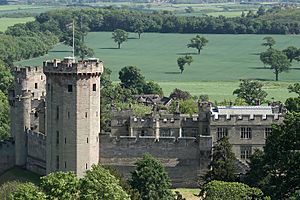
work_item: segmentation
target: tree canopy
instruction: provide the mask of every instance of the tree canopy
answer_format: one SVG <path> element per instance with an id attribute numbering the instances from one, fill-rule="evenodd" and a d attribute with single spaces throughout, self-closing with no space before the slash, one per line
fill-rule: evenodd
<path id="1" fill-rule="evenodd" d="M 115 41 L 118 45 L 119 50 L 120 48 L 122 43 L 126 41 L 127 41 L 128 37 L 128 33 L 125 31 L 121 29 L 116 29 L 112 34 L 112 38 L 114 39 L 114 43 Z"/>
<path id="2" fill-rule="evenodd" d="M 138 160 L 136 163 L 136 168 L 131 174 L 130 184 L 133 188 L 138 190 L 141 196 L 141 200 L 150 200 L 159 199 L 170 200 L 174 200 L 174 196 L 170 189 L 171 185 L 170 180 L 163 166 L 159 161 L 154 158 L 149 154 L 145 154 L 142 159 Z"/>
<path id="3" fill-rule="evenodd" d="M 236 94 L 238 98 L 242 99 L 249 105 L 256 105 L 264 102 L 265 99 L 267 95 L 267 91 L 266 93 L 263 89 L 262 90 L 263 84 L 257 81 L 247 80 L 241 80 L 240 84 L 238 89 L 234 90 L 233 93 L 235 96 Z"/>
<path id="4" fill-rule="evenodd" d="M 190 48 L 196 48 L 198 50 L 198 54 L 200 54 L 200 53 L 203 48 L 203 47 L 207 45 L 208 41 L 205 37 L 199 35 L 195 35 L 197 36 L 193 38 L 189 41 L 191 42 L 187 44 L 187 47 Z"/>
<path id="5" fill-rule="evenodd" d="M 229 181 L 235 181 L 236 178 L 235 173 L 235 161 L 236 159 L 234 154 L 232 151 L 232 146 L 229 142 L 228 138 L 226 136 L 224 137 L 223 137 L 219 140 L 216 142 L 218 143 L 213 146 L 213 149 L 212 160 L 209 166 L 211 170 L 209 170 L 205 176 L 205 180 L 208 182 L 212 180 Z"/>
<path id="6" fill-rule="evenodd" d="M 31 183 L 26 183 L 19 185 L 16 191 L 14 191 L 11 195 L 11 200 L 46 200 L 46 196 L 38 187 Z"/>
<path id="7" fill-rule="evenodd" d="M 270 50 L 276 43 L 275 39 L 274 38 L 270 36 L 267 36 L 263 38 L 264 42 L 261 44 L 264 46 L 269 47 Z"/>
<path id="8" fill-rule="evenodd" d="M 186 64 L 190 65 L 193 61 L 193 60 L 192 56 L 189 56 L 187 55 L 183 57 L 179 57 L 177 60 L 177 63 L 181 73 L 183 73 L 185 64 Z"/>
<path id="9" fill-rule="evenodd" d="M 264 152 L 257 152 L 250 158 L 250 170 L 247 177 L 247 181 L 249 184 L 262 189 L 264 193 L 270 195 L 274 199 L 287 199 L 298 190 L 299 192 L 300 172 L 300 154 L 299 150 L 300 144 L 300 113 L 292 112 L 285 115 L 285 118 L 282 124 L 273 125 L 272 133 L 268 135 L 264 149 Z"/>

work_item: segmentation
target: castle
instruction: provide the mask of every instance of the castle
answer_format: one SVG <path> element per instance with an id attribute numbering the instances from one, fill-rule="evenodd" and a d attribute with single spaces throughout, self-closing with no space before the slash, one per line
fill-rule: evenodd
<path id="1" fill-rule="evenodd" d="M 11 111 L 11 139 L 0 143 L 0 173 L 14 166 L 19 166 L 42 175 L 57 171 L 74 171 L 80 178 L 94 164 L 101 164 L 113 167 L 126 176 L 134 169 L 134 162 L 147 152 L 160 159 L 166 168 L 172 181 L 173 187 L 195 187 L 199 177 L 205 174 L 210 163 L 213 144 L 221 137 L 228 136 L 234 152 L 237 158 L 237 164 L 241 173 L 245 172 L 247 166 L 245 162 L 249 157 L 255 148 L 262 148 L 268 134 L 272 131 L 271 124 L 282 122 L 284 111 L 280 106 L 242 106 L 214 107 L 208 102 L 199 102 L 199 113 L 191 116 L 178 113 L 170 114 L 162 113 L 154 109 L 153 114 L 142 117 L 136 117 L 130 110 L 120 111 L 112 111 L 111 133 L 100 133 L 100 77 L 103 72 L 103 63 L 95 58 L 77 62 L 72 58 L 68 57 L 61 60 L 44 61 L 43 67 L 18 67 L 14 69 L 15 85 L 14 89 L 9 91 L 9 100 Z"/>

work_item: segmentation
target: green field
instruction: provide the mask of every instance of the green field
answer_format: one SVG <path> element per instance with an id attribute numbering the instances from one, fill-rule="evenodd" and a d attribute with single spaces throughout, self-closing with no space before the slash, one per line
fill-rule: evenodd
<path id="1" fill-rule="evenodd" d="M 259 58 L 258 54 L 266 49 L 261 45 L 264 35 L 217 35 L 213 34 L 209 35 L 204 35 L 209 41 L 208 45 L 202 50 L 201 55 L 197 55 L 195 49 L 188 49 L 186 45 L 195 34 L 171 34 L 149 33 L 143 34 L 141 39 L 136 39 L 137 35 L 131 32 L 129 41 L 123 44 L 121 49 L 116 49 L 117 45 L 113 41 L 109 32 L 100 32 L 96 33 L 90 33 L 86 39 L 87 44 L 95 50 L 95 56 L 104 61 L 105 66 L 110 68 L 113 72 L 112 77 L 114 81 L 118 81 L 118 71 L 123 67 L 129 65 L 134 65 L 140 67 L 147 80 L 155 80 L 160 83 L 166 95 L 176 87 L 188 90 L 195 95 L 204 94 L 208 94 L 212 100 L 219 100 L 233 98 L 232 92 L 238 85 L 239 79 L 254 79 L 264 81 L 269 95 L 269 100 L 273 97 L 279 100 L 283 100 L 289 95 L 286 88 L 289 84 L 300 80 L 300 63 L 294 63 L 290 72 L 279 74 L 280 82 L 274 82 L 274 75 L 270 69 L 265 69 Z M 16 63 L 23 65 L 41 65 L 44 59 L 60 58 L 71 55 L 70 48 L 60 44 L 53 49 L 49 54 L 43 57 Z M 300 47 L 300 36 L 296 35 L 273 35 L 277 42 L 275 48 L 282 49 L 288 46 L 292 45 Z M 183 56 L 189 52 L 193 57 L 194 61 L 190 66 L 186 66 L 184 73 L 180 75 L 176 60 L 179 56 Z"/>
<path id="2" fill-rule="evenodd" d="M 7 28 L 8 27 L 18 23 L 25 23 L 31 21 L 35 20 L 34 19 L 33 17 L 26 17 L 22 18 L 0 18 L 0 31 L 4 32 Z"/>
<path id="3" fill-rule="evenodd" d="M 15 167 L 11 169 L 0 175 L 0 186 L 5 183 L 11 181 L 27 182 L 31 182 L 37 184 L 39 184 L 40 180 L 40 176 L 27 170 L 22 169 L 22 168 Z"/>

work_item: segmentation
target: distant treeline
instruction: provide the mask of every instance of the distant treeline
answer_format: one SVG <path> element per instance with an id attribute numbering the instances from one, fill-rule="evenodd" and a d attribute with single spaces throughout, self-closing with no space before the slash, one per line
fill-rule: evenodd
<path id="1" fill-rule="evenodd" d="M 116 29 L 122 29 L 132 32 L 150 32 L 173 33 L 197 33 L 234 34 L 300 34 L 299 18 L 300 14 L 300 9 L 283 8 L 277 8 L 266 11 L 261 9 L 256 13 L 247 13 L 240 17 L 228 18 L 221 16 L 217 17 L 205 16 L 201 17 L 175 16 L 172 12 L 166 11 L 147 13 L 143 12 L 109 8 L 95 8 L 77 9 L 71 8 L 65 10 L 51 11 L 38 15 L 35 21 L 24 24 L 18 24 L 8 28 L 4 35 L 0 35 L 0 59 L 7 63 L 18 60 L 39 56 L 45 54 L 55 44 L 59 41 L 64 41 L 70 45 L 71 31 L 71 25 L 73 20 L 75 21 L 76 33 L 76 38 L 75 42 L 83 41 L 88 31 L 112 31 Z"/>

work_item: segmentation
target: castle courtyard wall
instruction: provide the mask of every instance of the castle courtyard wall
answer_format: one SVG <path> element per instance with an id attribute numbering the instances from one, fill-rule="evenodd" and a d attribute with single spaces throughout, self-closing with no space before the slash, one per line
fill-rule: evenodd
<path id="1" fill-rule="evenodd" d="M 4 141 L 0 141 L 0 174 L 1 174 L 7 170 L 15 166 L 15 145 L 14 141 L 10 140 L 2 140 Z"/>

